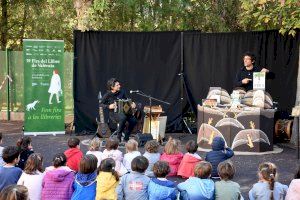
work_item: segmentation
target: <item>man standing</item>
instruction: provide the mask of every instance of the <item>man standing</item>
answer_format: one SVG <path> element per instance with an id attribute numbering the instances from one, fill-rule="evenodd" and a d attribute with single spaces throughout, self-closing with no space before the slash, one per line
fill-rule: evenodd
<path id="1" fill-rule="evenodd" d="M 103 97 L 100 103 L 101 107 L 109 109 L 109 117 L 110 119 L 119 123 L 119 126 L 117 130 L 117 136 L 120 141 L 121 141 L 122 133 L 123 132 L 125 127 L 126 121 L 129 123 L 127 131 L 125 133 L 124 141 L 128 141 L 131 133 L 133 129 L 137 122 L 136 118 L 131 114 L 127 114 L 114 112 L 117 107 L 116 101 L 119 99 L 127 99 L 127 97 L 125 93 L 125 91 L 121 90 L 121 86 L 119 82 L 116 78 L 112 78 L 107 81 L 107 92 Z M 135 103 L 132 103 L 131 107 L 135 109 Z"/>
<path id="2" fill-rule="evenodd" d="M 264 72 L 268 73 L 269 71 L 268 69 L 264 68 L 261 69 L 256 66 L 254 66 L 255 60 L 255 55 L 249 52 L 245 52 L 243 56 L 244 67 L 242 67 L 239 71 L 236 76 L 235 83 L 235 87 L 241 87 L 245 89 L 246 91 L 254 89 L 253 88 L 253 72 Z"/>

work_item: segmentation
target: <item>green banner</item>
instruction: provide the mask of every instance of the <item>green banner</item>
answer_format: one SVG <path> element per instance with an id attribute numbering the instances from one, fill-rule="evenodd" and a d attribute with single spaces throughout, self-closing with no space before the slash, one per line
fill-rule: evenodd
<path id="1" fill-rule="evenodd" d="M 64 93 L 63 88 L 64 79 L 63 75 L 64 59 L 64 41 L 40 40 L 24 40 L 23 43 L 24 77 L 24 99 L 25 111 L 24 134 L 25 135 L 64 134 L 65 127 L 64 126 L 64 99 L 63 97 Z"/>

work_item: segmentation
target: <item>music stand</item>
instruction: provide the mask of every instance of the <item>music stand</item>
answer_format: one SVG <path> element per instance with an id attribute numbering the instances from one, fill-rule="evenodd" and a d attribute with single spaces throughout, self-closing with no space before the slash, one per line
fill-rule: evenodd
<path id="1" fill-rule="evenodd" d="M 149 99 L 149 107 L 150 105 L 149 114 L 150 118 L 149 121 L 150 125 L 149 130 L 150 128 L 150 134 L 152 133 L 151 130 L 152 113 L 151 109 L 152 110 L 151 106 L 152 108 L 152 100 L 163 103 L 163 104 L 170 105 L 170 103 L 159 99 L 153 97 L 144 93 L 140 90 L 137 92 L 136 93 L 136 94 Z"/>

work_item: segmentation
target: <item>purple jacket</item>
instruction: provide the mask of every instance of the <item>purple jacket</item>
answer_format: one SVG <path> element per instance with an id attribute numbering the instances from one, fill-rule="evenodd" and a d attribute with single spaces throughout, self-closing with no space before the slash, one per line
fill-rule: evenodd
<path id="1" fill-rule="evenodd" d="M 42 200 L 70 200 L 72 196 L 73 192 L 73 187 L 74 177 L 74 172 L 60 169 L 56 169 L 54 170 L 48 171 L 44 177 L 42 184 Z"/>

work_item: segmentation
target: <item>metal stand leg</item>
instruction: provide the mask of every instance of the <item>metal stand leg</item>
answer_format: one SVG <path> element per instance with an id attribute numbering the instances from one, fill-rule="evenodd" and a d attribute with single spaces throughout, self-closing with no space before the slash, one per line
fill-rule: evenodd
<path id="1" fill-rule="evenodd" d="M 300 135 L 299 128 L 299 116 L 297 116 L 296 119 L 297 123 L 296 121 L 297 125 L 296 123 L 297 137 L 297 158 L 299 161 L 299 133 Z"/>
<path id="2" fill-rule="evenodd" d="M 189 133 L 192 134 L 193 134 L 191 130 L 188 125 L 184 119 L 182 119 L 184 123 L 184 124 L 188 130 Z"/>

